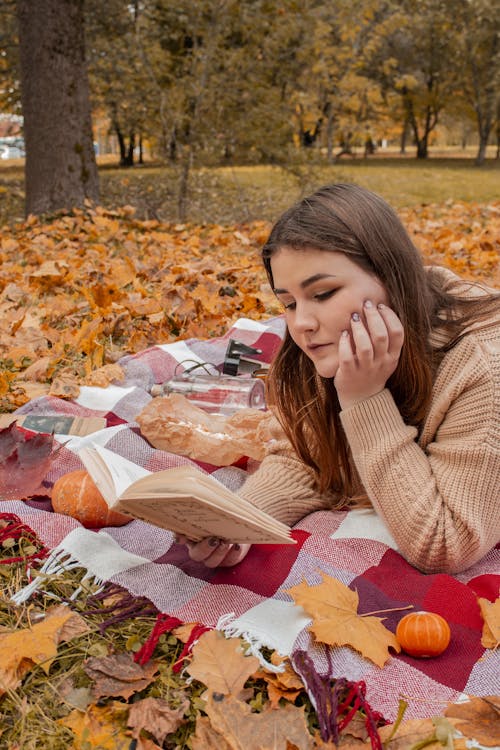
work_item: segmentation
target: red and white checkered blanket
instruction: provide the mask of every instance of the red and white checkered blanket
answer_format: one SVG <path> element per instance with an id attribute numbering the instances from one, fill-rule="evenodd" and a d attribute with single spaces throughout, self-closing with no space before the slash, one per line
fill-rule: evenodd
<path id="1" fill-rule="evenodd" d="M 256 651 L 265 645 L 291 657 L 307 650 L 319 675 L 366 682 L 368 704 L 388 720 L 395 720 L 400 697 L 408 700 L 407 719 L 438 715 L 448 701 L 457 701 L 462 694 L 491 695 L 498 692 L 499 652 L 485 650 L 481 645 L 482 622 L 477 597 L 493 600 L 499 596 L 500 570 L 498 549 L 490 552 L 482 561 L 459 575 L 422 575 L 402 558 L 383 523 L 371 510 L 315 512 L 294 527 L 295 546 L 253 546 L 245 561 L 233 568 L 210 570 L 188 558 L 184 547 L 175 543 L 171 533 L 136 520 L 122 527 L 88 531 L 73 519 L 22 502 L 0 502 L 0 512 L 17 514 L 52 551 L 44 566 L 48 578 L 63 565 L 83 566 L 96 580 L 116 583 L 134 596 L 147 597 L 159 611 L 185 622 L 193 622 L 245 636 Z M 133 419 L 150 400 L 149 386 L 169 379 L 182 360 L 208 361 L 221 366 L 230 337 L 263 350 L 262 361 L 271 360 L 283 331 L 283 321 L 277 317 L 264 323 L 241 319 L 223 337 L 207 341 L 191 340 L 154 347 L 119 361 L 126 373 L 125 383 L 105 388 L 83 387 L 78 399 L 70 402 L 52 398 L 36 399 L 20 409 L 18 414 L 104 416 L 109 427 L 84 439 L 75 437 L 60 450 L 47 479 L 50 483 L 63 473 L 82 467 L 76 452 L 89 440 L 94 440 L 152 471 L 191 462 L 188 458 L 153 449 L 142 437 Z M 441 657 L 422 659 L 396 654 L 380 669 L 348 647 L 328 649 L 314 642 L 307 628 L 310 620 L 284 591 L 306 579 L 311 585 L 321 582 L 321 572 L 333 576 L 359 593 L 360 613 L 414 605 L 416 610 L 432 610 L 444 616 L 451 626 L 452 642 Z M 249 466 L 243 461 L 232 467 L 198 464 L 235 491 L 244 482 Z M 384 624 L 394 631 L 403 611 L 388 612 Z M 19 593 L 20 600 L 44 582 L 38 575 L 31 586 Z"/>

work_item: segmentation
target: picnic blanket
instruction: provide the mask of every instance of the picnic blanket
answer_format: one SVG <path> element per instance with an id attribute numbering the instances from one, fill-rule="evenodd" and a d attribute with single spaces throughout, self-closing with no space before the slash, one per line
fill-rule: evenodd
<path id="1" fill-rule="evenodd" d="M 135 519 L 123 527 L 87 530 L 72 518 L 53 513 L 46 503 L 0 502 L 0 512 L 16 514 L 51 551 L 43 565 L 45 576 L 37 575 L 30 584 L 16 595 L 17 602 L 28 598 L 39 586 L 50 587 L 50 578 L 64 567 L 81 566 L 97 581 L 116 584 L 134 597 L 146 597 L 162 615 L 244 636 L 256 654 L 265 646 L 289 656 L 300 674 L 306 653 L 318 677 L 365 682 L 368 703 L 389 721 L 395 720 L 400 697 L 408 701 L 407 719 L 437 716 L 449 701 L 456 701 L 465 694 L 481 696 L 498 693 L 499 651 L 484 649 L 481 644 L 482 620 L 476 597 L 496 600 L 500 585 L 499 550 L 493 550 L 481 561 L 462 573 L 425 575 L 410 566 L 400 554 L 388 530 L 371 509 L 312 513 L 293 528 L 296 545 L 255 545 L 239 566 L 210 570 L 188 558 L 185 547 L 176 543 L 173 534 Z M 239 319 L 223 337 L 206 340 L 189 340 L 159 345 L 119 361 L 125 372 L 124 382 L 104 388 L 84 387 L 75 401 L 45 397 L 33 400 L 18 410 L 17 414 L 95 416 L 105 417 L 108 427 L 88 437 L 72 437 L 59 451 L 46 480 L 50 484 L 65 472 L 82 467 L 77 452 L 92 440 L 153 471 L 192 462 L 189 458 L 154 449 L 142 436 L 134 419 L 151 398 L 149 388 L 195 362 L 210 362 L 220 367 L 230 338 L 262 350 L 262 362 L 271 361 L 284 331 L 281 317 L 262 322 Z M 395 653 L 381 669 L 349 647 L 329 648 L 316 642 L 308 630 L 310 619 L 292 600 L 285 590 L 305 580 L 312 586 L 321 582 L 323 573 L 332 576 L 359 593 L 359 613 L 414 606 L 415 610 L 431 610 L 444 616 L 450 624 L 452 639 L 449 648 L 440 656 L 426 660 Z M 233 466 L 198 465 L 236 492 L 257 464 L 243 459 Z M 386 612 L 384 623 L 393 632 L 404 611 Z"/>

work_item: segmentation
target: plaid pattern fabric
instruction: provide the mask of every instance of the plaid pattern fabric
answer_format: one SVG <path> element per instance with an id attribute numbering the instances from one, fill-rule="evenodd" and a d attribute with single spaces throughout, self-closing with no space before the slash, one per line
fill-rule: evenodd
<path id="1" fill-rule="evenodd" d="M 244 635 L 256 652 L 264 645 L 291 656 L 306 649 L 318 674 L 367 683 L 367 699 L 374 710 L 394 721 L 401 696 L 408 701 L 408 719 L 438 715 L 448 701 L 456 701 L 462 694 L 489 695 L 498 693 L 499 653 L 481 647 L 482 621 L 476 597 L 495 600 L 500 590 L 499 550 L 493 550 L 474 567 L 456 575 L 419 573 L 402 558 L 382 521 L 370 510 L 315 512 L 294 527 L 295 546 L 255 545 L 242 563 L 233 568 L 210 570 L 188 558 L 184 547 L 175 543 L 172 533 L 133 519 L 127 526 L 92 531 L 82 528 L 76 520 L 55 514 L 44 503 L 0 502 L 0 512 L 15 513 L 53 551 L 42 568 L 47 572 L 46 586 L 60 565 L 80 565 L 98 580 L 116 583 L 135 596 L 146 596 L 160 611 L 184 621 L 222 629 L 230 635 Z M 192 462 L 188 458 L 153 449 L 141 436 L 134 419 L 151 398 L 148 391 L 153 383 L 168 380 L 184 360 L 210 361 L 220 366 L 230 337 L 263 350 L 262 361 L 270 361 L 279 343 L 284 323 L 279 317 L 264 323 L 240 319 L 224 337 L 207 341 L 193 340 L 155 347 L 120 361 L 126 373 L 125 383 L 103 389 L 84 387 L 77 401 L 69 402 L 51 398 L 36 399 L 18 410 L 21 414 L 51 415 L 104 416 L 109 427 L 86 438 L 73 437 L 59 452 L 46 481 L 82 466 L 76 453 L 87 441 L 96 441 L 152 471 Z M 308 630 L 309 618 L 286 594 L 286 589 L 305 580 L 312 586 L 321 582 L 321 573 L 333 576 L 359 593 L 359 613 L 414 606 L 415 610 L 427 609 L 443 615 L 450 624 L 453 639 L 444 654 L 432 659 L 418 659 L 403 655 L 393 655 L 382 670 L 348 647 L 330 649 L 314 642 Z M 231 467 L 197 464 L 236 492 L 254 466 L 244 459 Z M 382 614 L 386 626 L 394 632 L 402 610 Z M 39 576 L 18 596 L 20 600 L 44 582 Z"/>

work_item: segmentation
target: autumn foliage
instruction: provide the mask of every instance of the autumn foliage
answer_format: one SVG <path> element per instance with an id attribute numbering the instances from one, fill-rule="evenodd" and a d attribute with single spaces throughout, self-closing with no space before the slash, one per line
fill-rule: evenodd
<path id="1" fill-rule="evenodd" d="M 70 398 L 78 394 L 78 384 L 106 385 L 113 378 L 119 380 L 120 370 L 116 363 L 120 357 L 158 343 L 165 343 L 180 338 L 209 338 L 224 333 L 237 317 L 264 318 L 281 312 L 269 288 L 258 255 L 270 227 L 265 221 L 239 225 L 183 225 L 137 220 L 130 206 L 113 212 L 100 208 L 56 216 L 48 223 L 31 216 L 26 223 L 3 229 L 0 241 L 0 411 L 12 411 L 34 397 L 45 393 Z M 449 203 L 401 210 L 401 217 L 427 261 L 446 265 L 467 278 L 484 280 L 498 286 L 500 279 L 500 202 L 487 205 Z"/>

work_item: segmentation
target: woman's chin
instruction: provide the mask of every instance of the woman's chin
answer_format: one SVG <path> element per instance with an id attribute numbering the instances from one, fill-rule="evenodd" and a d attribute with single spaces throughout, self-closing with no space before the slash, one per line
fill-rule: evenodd
<path id="1" fill-rule="evenodd" d="M 315 365 L 317 373 L 323 378 L 327 379 L 331 379 L 335 377 L 338 369 L 338 364 L 333 364 L 329 366 L 325 363 L 319 363 Z"/>

